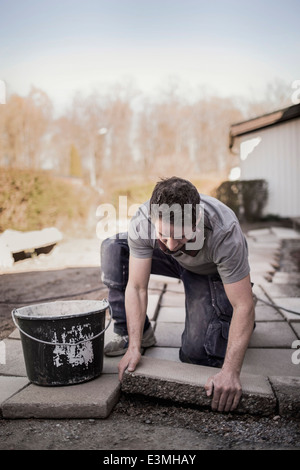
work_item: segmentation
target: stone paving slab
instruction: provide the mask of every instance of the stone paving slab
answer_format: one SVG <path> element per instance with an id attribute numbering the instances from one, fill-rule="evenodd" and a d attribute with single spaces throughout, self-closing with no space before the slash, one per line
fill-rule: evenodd
<path id="1" fill-rule="evenodd" d="M 294 322 L 293 320 L 290 324 L 293 329 L 295 332 L 298 338 L 300 339 L 300 322 Z"/>
<path id="2" fill-rule="evenodd" d="M 288 321 L 299 322 L 300 322 L 300 298 L 292 297 L 287 297 L 283 298 L 272 298 L 273 301 L 279 309 L 282 314 Z M 299 315 L 289 312 L 280 308 L 281 307 L 283 307 L 289 310 L 292 310 L 296 312 L 299 312 Z"/>
<path id="3" fill-rule="evenodd" d="M 162 296 L 160 304 L 161 307 L 184 307 L 185 305 L 185 294 L 180 292 L 179 293 L 175 292 L 169 292 L 164 293 Z"/>
<path id="4" fill-rule="evenodd" d="M 21 390 L 27 385 L 29 384 L 28 378 L 22 377 L 0 376 L 0 417 L 3 403 L 12 396 Z"/>
<path id="5" fill-rule="evenodd" d="M 144 356 L 154 358 L 167 360 L 175 362 L 181 362 L 179 358 L 179 347 L 165 347 L 157 346 L 159 347 L 154 347 L 148 348 L 145 352 Z"/>
<path id="6" fill-rule="evenodd" d="M 75 385 L 58 387 L 43 387 L 31 384 L 5 401 L 2 405 L 2 413 L 4 418 L 43 418 L 47 419 L 64 418 L 106 418 L 119 399 L 120 391 L 120 384 L 118 378 L 115 374 L 105 374 L 95 379 L 85 383 Z"/>
<path id="7" fill-rule="evenodd" d="M 25 377 L 27 376 L 24 358 L 23 353 L 22 344 L 20 340 L 6 338 L 4 342 L 6 350 L 6 364 L 0 364 L 0 375 L 5 375 Z"/>
<path id="8" fill-rule="evenodd" d="M 251 282 L 255 284 L 253 285 L 263 285 L 269 282 L 269 276 L 272 276 L 272 274 L 270 274 L 263 272 L 259 271 L 255 271 L 251 270 L 250 277 L 251 275 Z"/>
<path id="9" fill-rule="evenodd" d="M 178 279 L 173 277 L 160 275 L 156 274 L 151 274 L 150 277 L 150 281 L 156 282 L 160 282 L 162 286 L 163 285 L 168 284 L 168 285 L 173 284 L 179 284 L 182 282 Z"/>
<path id="10" fill-rule="evenodd" d="M 161 307 L 158 314 L 157 319 L 156 318 L 157 323 L 162 322 L 164 322 L 181 323 L 185 321 L 185 308 L 183 307 Z"/>
<path id="11" fill-rule="evenodd" d="M 275 283 L 277 284 L 270 283 L 266 286 L 264 286 L 268 295 L 274 300 L 276 298 L 285 298 L 285 297 L 289 298 L 293 297 L 294 298 L 299 298 L 299 305 L 300 303 L 300 288 L 298 285 L 292 284 L 283 284 Z"/>
<path id="12" fill-rule="evenodd" d="M 181 280 L 180 282 L 172 283 L 166 285 L 165 293 L 173 292 L 176 293 L 184 293 L 184 286 Z"/>
<path id="13" fill-rule="evenodd" d="M 256 306 L 255 311 L 255 321 L 258 322 L 269 321 L 271 322 L 282 321 L 285 319 L 284 318 L 276 309 L 272 307 L 267 305 L 263 305 L 262 301 L 261 303 Z"/>
<path id="14" fill-rule="evenodd" d="M 292 354 L 294 351 L 291 346 L 287 349 L 267 348 L 249 348 L 246 352 L 241 372 L 266 376 L 281 376 L 283 375 L 299 377 L 300 375 L 300 365 L 293 364 L 292 359 Z"/>
<path id="15" fill-rule="evenodd" d="M 300 377 L 286 377 L 288 376 L 280 377 L 268 377 L 271 383 L 274 391 L 278 400 L 279 410 L 279 415 L 295 419 L 300 419 L 300 396 L 299 392 L 300 388 Z"/>
<path id="16" fill-rule="evenodd" d="M 209 377 L 216 374 L 217 369 L 213 368 L 189 364 L 178 363 L 175 368 L 170 361 L 150 358 L 144 356 L 134 373 L 125 372 L 122 384 L 122 389 L 124 392 L 141 394 L 158 398 L 167 399 L 177 402 L 192 404 L 208 408 L 211 404 L 211 398 L 206 396 L 204 387 Z M 270 385 L 266 377 L 258 376 L 242 375 L 241 380 L 243 388 L 243 395 L 238 408 L 238 412 L 246 412 L 252 414 L 267 415 L 271 414 L 275 411 L 276 401 Z"/>
<path id="17" fill-rule="evenodd" d="M 267 244 L 269 247 L 272 242 L 274 245 L 274 246 L 278 245 L 279 247 L 279 241 L 280 241 L 275 233 L 271 233 L 271 232 L 263 234 L 264 233 L 254 233 L 254 231 L 249 231 L 251 232 L 248 232 L 247 236 L 252 238 L 258 245 L 261 244 Z"/>
<path id="18" fill-rule="evenodd" d="M 287 348 L 291 347 L 292 342 L 297 338 L 291 327 L 289 326 L 287 322 L 277 322 L 266 321 L 262 322 L 257 322 L 255 330 L 253 331 L 249 346 L 251 348 Z"/>
<path id="19" fill-rule="evenodd" d="M 280 251 L 281 246 L 281 242 L 277 240 L 267 241 L 259 240 L 255 241 L 255 240 L 248 237 L 247 236 L 247 240 L 249 251 L 249 253 L 261 253 L 262 255 L 265 250 L 269 253 L 274 253 L 274 255 L 277 255 Z"/>
<path id="20" fill-rule="evenodd" d="M 20 340 L 21 338 L 19 329 L 15 328 L 15 330 L 13 330 L 13 332 L 7 337 L 10 339 L 15 339 Z"/>
<path id="21" fill-rule="evenodd" d="M 55 417 L 63 418 L 68 417 L 97 417 L 102 418 L 107 417 L 119 396 L 118 367 L 120 357 L 104 357 L 103 371 L 100 377 L 96 379 L 98 385 L 93 385 L 91 381 L 86 383 L 63 387 L 42 387 L 30 383 L 27 376 L 21 341 L 14 339 L 5 339 L 6 349 L 6 364 L 1 364 L 0 374 L 0 414 L 7 418 L 38 417 L 50 418 Z M 65 390 L 67 398 L 63 399 L 61 388 Z M 28 390 L 21 390 L 28 384 Z"/>
<path id="22" fill-rule="evenodd" d="M 147 317 L 148 315 L 149 320 L 155 320 L 157 316 L 159 308 L 161 295 L 157 294 L 148 294 Z"/>
<path id="23" fill-rule="evenodd" d="M 267 302 L 270 303 L 270 299 L 266 296 L 265 292 L 262 287 L 258 283 L 254 283 L 253 287 L 252 288 L 253 293 L 256 295 L 257 299 L 257 306 L 261 305 L 263 306 L 267 305 L 263 302 Z"/>
<path id="24" fill-rule="evenodd" d="M 247 237 L 257 237 L 267 235 L 269 235 L 271 232 L 270 228 L 259 228 L 261 229 L 257 229 L 249 230 L 247 233 Z"/>
<path id="25" fill-rule="evenodd" d="M 261 260 L 259 261 L 252 261 L 250 265 L 251 269 L 251 271 L 256 272 L 264 272 L 265 274 L 268 273 L 273 273 L 275 272 L 275 268 L 274 265 L 266 261 Z"/>
<path id="26" fill-rule="evenodd" d="M 275 284 L 300 284 L 300 273 L 296 272 L 292 273 L 277 271 L 274 275 L 271 281 Z"/>
<path id="27" fill-rule="evenodd" d="M 300 238 L 300 236 L 299 232 L 298 232 L 293 229 L 282 227 L 273 227 L 270 229 L 272 234 L 275 234 L 277 238 L 281 240 L 286 239 L 296 239 Z"/>
<path id="28" fill-rule="evenodd" d="M 178 323 L 164 322 L 158 321 L 156 325 L 155 332 L 155 336 L 157 341 L 156 346 L 159 347 L 181 347 L 181 336 L 183 332 L 184 328 L 184 322 Z"/>

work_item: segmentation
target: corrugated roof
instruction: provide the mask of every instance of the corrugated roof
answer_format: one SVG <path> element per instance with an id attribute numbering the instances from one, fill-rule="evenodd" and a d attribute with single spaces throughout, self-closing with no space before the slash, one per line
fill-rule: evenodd
<path id="1" fill-rule="evenodd" d="M 229 147 L 232 148 L 234 143 L 234 138 L 240 136 L 268 127 L 280 124 L 289 120 L 294 119 L 300 117 L 300 103 L 289 107 L 248 120 L 240 123 L 234 124 L 230 127 L 230 140 Z"/>

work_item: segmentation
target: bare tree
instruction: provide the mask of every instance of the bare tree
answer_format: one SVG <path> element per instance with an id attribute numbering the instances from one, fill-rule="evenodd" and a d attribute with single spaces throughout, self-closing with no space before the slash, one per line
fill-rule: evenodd
<path id="1" fill-rule="evenodd" d="M 52 104 L 48 96 L 42 90 L 32 87 L 28 96 L 24 98 L 17 95 L 12 95 L 8 100 L 4 108 L 4 112 L 2 118 L 2 151 L 4 155 L 2 157 L 9 166 L 30 167 L 36 169 L 41 166 L 41 157 L 43 142 L 51 121 Z"/>

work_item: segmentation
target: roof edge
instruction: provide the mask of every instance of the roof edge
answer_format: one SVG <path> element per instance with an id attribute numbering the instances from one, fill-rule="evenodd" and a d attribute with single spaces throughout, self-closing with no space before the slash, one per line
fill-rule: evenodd
<path id="1" fill-rule="evenodd" d="M 282 123 L 293 119 L 300 118 L 300 104 L 291 106 L 269 113 L 241 122 L 234 124 L 230 125 L 230 137 L 229 148 L 233 147 L 235 137 L 241 136 L 252 132 L 272 126 L 277 125 Z"/>

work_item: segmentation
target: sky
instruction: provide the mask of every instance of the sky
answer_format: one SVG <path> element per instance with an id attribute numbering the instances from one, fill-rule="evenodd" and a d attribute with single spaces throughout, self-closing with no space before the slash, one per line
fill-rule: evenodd
<path id="1" fill-rule="evenodd" d="M 62 110 L 70 101 L 77 91 L 87 94 L 104 89 L 111 84 L 131 81 L 144 94 L 154 96 L 171 80 L 177 80 L 187 96 L 204 90 L 222 96 L 258 97 L 275 78 L 290 83 L 300 79 L 300 0 L 114 0 L 0 0 L 0 80 L 5 82 L 8 95 L 14 93 L 26 95 L 32 85 L 44 90 L 53 101 L 57 110 Z"/>

